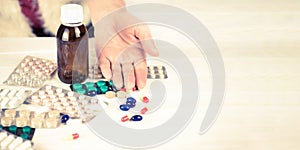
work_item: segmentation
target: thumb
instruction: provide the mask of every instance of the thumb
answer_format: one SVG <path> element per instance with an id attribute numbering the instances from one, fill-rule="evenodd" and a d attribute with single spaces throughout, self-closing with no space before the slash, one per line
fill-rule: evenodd
<path id="1" fill-rule="evenodd" d="M 159 54 L 158 50 L 155 45 L 151 35 L 150 30 L 147 25 L 140 25 L 142 26 L 137 26 L 136 30 L 135 35 L 140 41 L 143 48 L 145 52 L 152 56 L 158 56 Z"/>

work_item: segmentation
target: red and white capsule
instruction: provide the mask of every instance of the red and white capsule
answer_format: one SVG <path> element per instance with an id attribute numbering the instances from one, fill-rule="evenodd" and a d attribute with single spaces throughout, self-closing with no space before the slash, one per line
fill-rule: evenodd
<path id="1" fill-rule="evenodd" d="M 123 122 L 129 121 L 130 119 L 127 114 L 126 116 L 122 117 L 121 120 Z"/>
<path id="2" fill-rule="evenodd" d="M 79 134 L 77 133 L 73 133 L 75 134 L 70 135 L 65 138 L 65 140 L 69 141 L 74 140 L 79 138 Z"/>

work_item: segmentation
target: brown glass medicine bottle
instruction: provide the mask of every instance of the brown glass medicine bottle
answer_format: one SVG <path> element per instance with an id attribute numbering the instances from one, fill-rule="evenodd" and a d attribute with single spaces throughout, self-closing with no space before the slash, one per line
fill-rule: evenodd
<path id="1" fill-rule="evenodd" d="M 62 23 L 58 29 L 56 38 L 57 40 L 57 53 L 58 75 L 59 79 L 63 82 L 69 84 L 78 83 L 82 83 L 87 79 L 89 67 L 88 61 L 88 33 L 86 28 L 84 24 L 82 23 L 83 19 L 83 10 L 82 6 L 75 4 L 66 4 L 61 7 L 61 21 Z"/>

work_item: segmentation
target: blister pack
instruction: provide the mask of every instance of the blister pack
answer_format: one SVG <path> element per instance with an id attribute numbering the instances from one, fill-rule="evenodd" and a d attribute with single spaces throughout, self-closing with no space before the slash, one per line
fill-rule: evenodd
<path id="1" fill-rule="evenodd" d="M 33 92 L 30 90 L 26 90 L 22 88 L 11 87 L 7 87 L 7 86 L 5 87 L 0 87 L 0 109 L 11 109 L 16 108 L 22 104 L 25 100 L 27 96 L 28 96 Z"/>
<path id="2" fill-rule="evenodd" d="M 32 87 L 36 88 L 37 87 L 41 87 L 46 80 L 50 78 L 57 68 L 57 66 L 56 62 L 49 60 L 41 58 L 30 56 L 26 56 L 19 64 L 10 75 L 7 80 L 3 82 L 3 83 L 7 85 L 22 86 Z"/>
<path id="3" fill-rule="evenodd" d="M 33 128 L 58 128 L 61 123 L 61 119 L 64 115 L 59 113 L 61 112 L 54 110 L 47 112 L 42 112 L 26 110 L 20 110 L 11 109 L 7 110 L 3 110 L 0 114 L 1 118 L 0 122 L 3 127 L 14 125 L 18 127 L 22 127 L 29 126 Z"/>
<path id="4" fill-rule="evenodd" d="M 168 78 L 167 71 L 165 66 L 149 66 L 147 67 L 148 71 L 147 78 L 150 79 L 166 79 Z M 98 65 L 92 65 L 94 66 L 90 67 L 89 72 L 89 78 L 92 79 L 104 79 L 104 77 L 99 66 L 98 68 Z"/>
<path id="5" fill-rule="evenodd" d="M 3 150 L 32 150 L 34 145 L 32 141 L 28 140 L 6 131 L 2 129 L 0 129 L 0 149 Z"/>
<path id="6" fill-rule="evenodd" d="M 61 113 L 68 115 L 73 119 L 80 119 L 84 122 L 86 122 L 90 120 L 95 117 L 95 115 L 101 111 L 107 106 L 104 102 L 99 100 L 100 99 L 90 97 L 83 95 L 57 87 L 49 85 L 45 85 L 26 99 L 26 103 L 28 103 L 37 104 L 42 106 L 46 106 L 52 109 L 53 110 L 57 110 Z"/>

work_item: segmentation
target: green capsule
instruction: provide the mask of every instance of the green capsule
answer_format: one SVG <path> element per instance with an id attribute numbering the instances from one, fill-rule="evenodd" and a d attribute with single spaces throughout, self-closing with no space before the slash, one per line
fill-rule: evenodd
<path id="1" fill-rule="evenodd" d="M 14 125 L 13 125 L 9 127 L 9 132 L 13 133 L 14 134 L 18 133 L 17 132 L 17 127 Z"/>
<path id="2" fill-rule="evenodd" d="M 88 93 L 90 91 L 96 91 L 97 93 L 98 89 L 95 87 L 91 87 L 87 88 Z"/>
<path id="3" fill-rule="evenodd" d="M 86 88 L 90 88 L 94 87 L 94 83 L 92 82 L 86 82 L 85 84 Z"/>
<path id="4" fill-rule="evenodd" d="M 25 126 L 24 128 L 23 126 L 22 132 L 26 134 L 30 134 L 31 130 L 31 127 L 27 126 Z"/>
<path id="5" fill-rule="evenodd" d="M 75 91 L 81 89 L 82 89 L 82 84 L 78 83 L 76 83 L 72 85 L 73 91 Z"/>
<path id="6" fill-rule="evenodd" d="M 102 86 L 106 85 L 106 82 L 104 81 L 99 81 L 95 84 L 100 88 Z"/>
<path id="7" fill-rule="evenodd" d="M 22 138 L 28 140 L 29 139 L 29 135 L 25 133 L 23 133 L 19 136 Z"/>
<path id="8" fill-rule="evenodd" d="M 85 95 L 86 94 L 86 90 L 82 89 L 81 89 L 74 91 L 80 94 Z"/>
<path id="9" fill-rule="evenodd" d="M 108 81 L 108 85 L 111 86 L 113 86 L 114 85 L 112 80 L 110 81 Z"/>
<path id="10" fill-rule="evenodd" d="M 100 87 L 100 89 L 101 93 L 105 94 L 108 90 L 108 86 L 104 86 L 106 85 Z"/>

